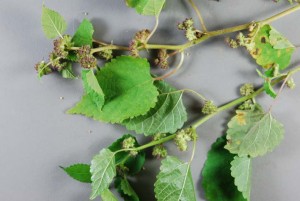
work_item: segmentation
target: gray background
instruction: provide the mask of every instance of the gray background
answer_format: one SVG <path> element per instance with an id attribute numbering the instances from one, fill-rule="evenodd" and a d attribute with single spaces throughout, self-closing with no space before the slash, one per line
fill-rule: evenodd
<path id="1" fill-rule="evenodd" d="M 30 0 L 17 1 L 0 0 L 0 84 L 1 94 L 0 103 L 1 113 L 0 126 L 1 130 L 0 151 L 0 200 L 17 201 L 21 200 L 32 201 L 48 200 L 55 201 L 77 201 L 88 200 L 91 186 L 73 181 L 57 166 L 81 162 L 88 163 L 94 154 L 127 131 L 123 127 L 103 124 L 83 117 L 66 115 L 64 112 L 80 99 L 82 92 L 81 81 L 65 80 L 56 75 L 49 75 L 38 81 L 33 67 L 35 63 L 47 57 L 53 43 L 44 37 L 40 24 L 42 1 Z M 238 97 L 238 86 L 246 82 L 255 82 L 257 87 L 261 82 L 255 71 L 256 65 L 245 51 L 231 49 L 224 44 L 224 37 L 218 37 L 186 51 L 188 55 L 180 72 L 168 80 L 179 88 L 189 88 L 201 92 L 218 104 L 222 104 Z M 282 144 L 272 153 L 254 160 L 252 184 L 252 201 L 292 201 L 299 200 L 300 166 L 299 128 L 300 124 L 300 86 L 293 91 L 285 90 L 273 111 L 275 117 L 285 125 L 286 135 Z M 63 14 L 69 25 L 68 33 L 73 34 L 80 21 L 85 17 L 91 19 L 95 26 L 95 38 L 126 45 L 136 31 L 143 28 L 153 28 L 154 18 L 137 15 L 133 9 L 127 9 L 122 0 L 47 0 L 44 4 Z M 270 0 L 221 0 L 220 2 L 204 0 L 198 0 L 209 30 L 235 25 L 270 16 L 288 7 L 288 3 L 275 4 Z M 204 200 L 200 188 L 200 173 L 208 150 L 217 137 L 224 133 L 228 119 L 232 115 L 232 111 L 222 113 L 198 129 L 200 137 L 192 168 L 198 200 Z M 176 24 L 187 17 L 196 17 L 185 0 L 168 0 L 168 5 L 162 15 L 159 30 L 151 40 L 152 42 L 168 44 L 180 44 L 185 42 L 182 32 L 176 31 Z M 159 161 L 152 161 L 146 164 L 146 170 L 136 180 L 137 193 L 143 196 L 145 200 L 153 200 L 152 186 L 159 166 Z M 300 11 L 272 24 L 295 44 L 300 45 L 300 28 L 299 23 Z M 185 102 L 190 110 L 200 109 L 198 99 L 187 94 Z M 266 108 L 273 101 L 265 95 L 260 101 Z M 299 64 L 299 48 L 293 56 L 292 66 Z M 170 154 L 178 154 L 174 145 L 169 145 Z M 191 155 L 187 152 L 180 154 L 182 159 Z M 293 78 L 300 84 L 300 73 Z M 194 120 L 197 116 L 193 111 L 189 119 Z"/>

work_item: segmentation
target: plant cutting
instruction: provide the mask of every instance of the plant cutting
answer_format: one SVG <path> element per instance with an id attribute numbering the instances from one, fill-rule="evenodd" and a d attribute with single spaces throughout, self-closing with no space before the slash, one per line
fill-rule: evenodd
<path id="1" fill-rule="evenodd" d="M 62 15 L 46 6 L 42 7 L 42 27 L 46 37 L 53 40 L 53 49 L 48 60 L 37 63 L 35 67 L 39 78 L 52 73 L 59 73 L 63 78 L 72 79 L 81 78 L 84 93 L 78 103 L 69 109 L 66 113 L 82 115 L 103 123 L 120 124 L 129 131 L 111 144 L 100 150 L 93 158 L 90 164 L 75 164 L 68 167 L 61 167 L 69 176 L 78 181 L 91 184 L 91 192 L 90 199 L 101 197 L 103 201 L 119 199 L 110 189 L 115 188 L 123 200 L 144 200 L 143 196 L 137 194 L 131 184 L 131 180 L 142 171 L 145 161 L 150 159 L 146 156 L 146 150 L 151 150 L 152 156 L 161 161 L 160 171 L 156 179 L 153 190 L 158 201 L 168 201 L 181 200 L 192 201 L 197 199 L 190 167 L 192 166 L 198 139 L 197 128 L 223 111 L 234 108 L 236 112 L 229 122 L 226 134 L 217 139 L 208 153 L 206 162 L 202 171 L 202 185 L 206 199 L 211 201 L 224 200 L 250 200 L 252 167 L 252 160 L 274 150 L 284 138 L 284 127 L 272 114 L 272 110 L 285 87 L 295 88 L 293 75 L 299 71 L 300 67 L 290 67 L 291 57 L 297 47 L 273 27 L 270 23 L 300 10 L 298 1 L 290 1 L 291 7 L 268 18 L 213 31 L 208 30 L 199 8 L 193 0 L 184 1 L 193 8 L 201 25 L 201 29 L 195 28 L 194 19 L 188 17 L 175 25 L 186 39 L 186 43 L 174 45 L 149 43 L 150 38 L 154 35 L 159 26 L 159 17 L 167 0 L 125 0 L 126 6 L 136 10 L 138 14 L 153 16 L 156 22 L 152 30 L 145 29 L 137 31 L 127 46 L 104 42 L 94 35 L 94 26 L 88 19 L 84 19 L 72 36 L 65 34 L 67 24 Z M 257 74 L 262 79 L 262 87 L 256 88 L 250 83 L 245 83 L 240 89 L 240 97 L 219 107 L 202 94 L 191 89 L 176 89 L 167 82 L 167 78 L 176 73 L 184 63 L 185 50 L 219 36 L 235 32 L 236 38 L 227 38 L 224 44 L 232 48 L 244 48 L 255 61 Z M 203 104 L 198 120 L 191 124 L 187 124 L 188 114 L 182 98 L 186 93 L 192 93 L 199 98 L 199 105 Z M 190 157 L 183 161 L 177 157 L 168 153 L 166 143 L 174 143 L 180 151 L 187 151 L 191 147 Z M 256 97 L 262 94 L 266 94 L 274 99 L 269 108 L 264 108 L 256 101 Z M 145 50 L 156 53 L 153 59 L 142 58 L 140 52 Z M 165 73 L 161 76 L 154 75 L 151 69 L 154 65 L 159 66 Z M 142 135 L 151 140 L 145 144 L 139 144 L 135 135 Z M 75 75 L 73 69 L 77 62 L 82 68 L 81 75 Z M 171 65 L 170 60 L 174 57 L 180 57 L 178 64 Z M 100 59 L 105 61 L 105 65 L 97 65 Z M 275 84 L 281 87 L 278 91 L 274 88 Z"/>

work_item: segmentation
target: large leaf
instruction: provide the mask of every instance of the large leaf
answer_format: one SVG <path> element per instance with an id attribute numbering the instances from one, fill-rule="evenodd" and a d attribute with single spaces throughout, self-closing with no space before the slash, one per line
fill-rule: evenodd
<path id="1" fill-rule="evenodd" d="M 238 190 L 234 183 L 234 179 L 231 175 L 230 164 L 235 156 L 228 151 L 229 150 L 223 149 L 226 143 L 226 139 L 224 135 L 223 137 L 218 138 L 216 142 L 212 145 L 211 149 L 208 153 L 207 158 L 202 171 L 202 184 L 205 194 L 206 199 L 209 201 L 247 201 L 243 197 L 242 193 L 238 191 Z"/>
<path id="2" fill-rule="evenodd" d="M 129 152 L 122 151 L 115 154 L 115 161 L 116 165 L 118 165 L 122 164 L 126 167 L 128 168 L 128 173 L 131 175 L 138 174 L 136 173 L 140 172 L 144 165 L 145 161 L 145 156 L 146 156 L 144 151 L 139 151 L 139 153 L 135 156 L 131 156 Z M 135 147 L 136 147 L 140 146 L 137 141 L 135 137 L 129 134 L 123 136 L 122 137 L 111 144 L 111 145 L 107 148 L 113 152 L 119 151 L 119 150 L 123 149 L 122 144 L 124 140 L 131 137 L 131 138 L 135 139 Z"/>
<path id="3" fill-rule="evenodd" d="M 92 47 L 93 37 L 94 29 L 92 24 L 88 19 L 84 19 L 79 26 L 77 30 L 72 39 L 72 42 L 73 40 L 75 46 L 79 47 L 81 46 L 88 45 L 91 47 Z"/>
<path id="4" fill-rule="evenodd" d="M 120 123 L 126 119 L 146 114 L 152 107 L 154 107 L 157 100 L 158 92 L 153 83 L 153 79 L 150 74 L 150 66 L 146 59 L 130 57 L 131 56 L 122 56 L 113 60 L 98 71 L 96 76 L 105 96 L 105 103 L 102 109 L 98 108 L 88 96 L 84 95 L 81 101 L 73 108 L 67 111 L 72 114 L 82 114 L 100 121 L 115 123 Z"/>
<path id="5" fill-rule="evenodd" d="M 162 162 L 161 169 L 160 167 L 160 172 L 157 177 L 157 180 L 154 185 L 155 187 L 154 192 L 155 190 L 155 196 L 158 201 L 194 201 L 196 200 L 193 181 L 190 169 L 190 163 L 184 163 L 176 158 L 171 156 L 167 156 Z"/>
<path id="6" fill-rule="evenodd" d="M 47 38 L 51 39 L 55 38 L 59 36 L 62 37 L 62 35 L 65 31 L 67 26 L 65 21 L 63 17 L 58 13 L 44 6 L 43 5 L 42 12 L 42 27 L 45 34 Z"/>
<path id="7" fill-rule="evenodd" d="M 126 178 L 118 177 L 117 177 L 115 181 L 115 186 L 118 191 L 122 197 L 123 197 L 125 201 L 139 201 L 139 198 L 136 193 L 133 189 L 130 184 Z"/>
<path id="8" fill-rule="evenodd" d="M 92 182 L 91 180 L 90 165 L 86 164 L 75 164 L 68 167 L 61 167 L 69 176 L 78 181 L 86 183 L 90 183 Z"/>
<path id="9" fill-rule="evenodd" d="M 264 68 L 268 69 L 276 64 L 278 64 L 281 70 L 285 69 L 289 64 L 291 59 L 291 55 L 294 53 L 295 48 L 291 46 L 289 41 L 282 36 L 272 27 L 269 25 L 264 25 L 255 33 L 253 37 L 254 47 L 250 52 L 250 53 L 257 63 Z"/>
<path id="10" fill-rule="evenodd" d="M 231 163 L 231 174 L 234 178 L 234 182 L 240 192 L 242 192 L 245 199 L 250 200 L 251 183 L 252 167 L 252 162 L 251 158 L 247 157 L 243 157 L 235 156 L 233 161 Z"/>
<path id="11" fill-rule="evenodd" d="M 92 175 L 91 179 L 92 181 L 92 193 L 90 197 L 90 199 L 95 199 L 96 197 L 101 195 L 109 186 L 113 179 L 116 175 L 115 158 L 115 154 L 108 149 L 102 149 L 99 154 L 93 157 L 91 164 L 90 170 Z"/>
<path id="12" fill-rule="evenodd" d="M 160 93 L 158 97 L 158 100 L 154 108 L 153 108 L 145 115 L 130 119 L 123 122 L 127 129 L 136 131 L 137 133 L 147 135 L 145 136 L 152 135 L 158 133 L 173 133 L 183 126 L 187 119 L 187 114 L 184 106 L 182 101 L 182 97 L 183 91 L 179 91 L 172 87 L 164 81 L 160 81 L 155 83 Z"/>
<path id="13" fill-rule="evenodd" d="M 225 148 L 229 150 L 232 153 L 237 154 L 240 156 L 249 156 L 254 157 L 263 155 L 272 150 L 280 143 L 283 138 L 284 132 L 283 125 L 274 119 L 270 113 L 264 114 L 262 110 L 255 106 L 255 109 L 247 111 L 242 111 L 238 110 L 235 115 L 228 124 L 227 137 L 228 142 Z"/>
<path id="14" fill-rule="evenodd" d="M 109 189 L 105 189 L 101 194 L 102 201 L 118 201 L 118 200 L 115 196 Z"/>
<path id="15" fill-rule="evenodd" d="M 127 5 L 133 8 L 135 8 L 138 13 L 143 15 L 158 16 L 159 16 L 160 13 L 164 5 L 166 0 L 126 0 Z"/>

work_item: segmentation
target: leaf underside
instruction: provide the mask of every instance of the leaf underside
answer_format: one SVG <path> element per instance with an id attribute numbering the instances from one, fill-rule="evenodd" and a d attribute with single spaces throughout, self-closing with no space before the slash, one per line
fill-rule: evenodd
<path id="1" fill-rule="evenodd" d="M 189 163 L 184 163 L 172 156 L 167 156 L 162 162 L 161 169 L 160 167 L 160 172 L 157 177 L 157 180 L 154 185 L 155 196 L 158 201 L 173 201 L 177 200 L 184 201 L 195 201 L 196 199 L 194 190 L 194 186 L 190 169 Z"/>
<path id="2" fill-rule="evenodd" d="M 45 34 L 47 38 L 52 39 L 53 39 L 59 36 L 63 36 L 62 35 L 65 31 L 67 26 L 65 21 L 63 17 L 58 13 L 44 6 L 43 5 L 42 12 L 42 27 Z"/>
<path id="3" fill-rule="evenodd" d="M 225 148 L 229 150 L 232 153 L 237 154 L 240 156 L 250 156 L 252 157 L 261 156 L 271 151 L 282 141 L 284 133 L 283 125 L 273 118 L 271 114 L 269 113 L 264 114 L 261 109 L 255 108 L 254 110 L 244 111 L 237 111 L 237 113 L 231 120 L 228 124 L 227 137 L 228 142 Z"/>
<path id="4" fill-rule="evenodd" d="M 244 157 L 235 156 L 233 161 L 231 163 L 231 173 L 232 177 L 234 177 L 235 184 L 240 192 L 242 192 L 245 199 L 250 200 L 251 183 L 252 169 L 252 162 L 251 158 L 247 157 L 244 156 Z"/>
<path id="5" fill-rule="evenodd" d="M 96 197 L 101 195 L 105 190 L 109 188 L 109 186 L 113 179 L 116 175 L 115 160 L 115 154 L 108 149 L 102 149 L 99 154 L 94 156 L 92 161 L 90 170 L 92 175 L 91 179 L 92 181 L 92 192 L 90 198 L 91 199 L 95 199 Z"/>

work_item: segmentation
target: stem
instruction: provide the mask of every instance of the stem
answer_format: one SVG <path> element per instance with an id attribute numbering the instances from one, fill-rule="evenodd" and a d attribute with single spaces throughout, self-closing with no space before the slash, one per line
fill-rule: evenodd
<path id="1" fill-rule="evenodd" d="M 147 43 L 156 31 L 158 27 L 159 23 L 159 16 L 155 16 L 155 25 L 153 29 L 147 38 L 145 42 L 145 45 Z"/>
<path id="2" fill-rule="evenodd" d="M 298 6 L 295 6 L 282 12 L 275 15 L 271 17 L 264 20 L 260 21 L 260 24 L 265 25 L 263 24 L 268 24 L 283 17 L 288 15 L 300 9 L 300 5 L 296 5 Z"/>
<path id="3" fill-rule="evenodd" d="M 145 44 L 143 48 L 140 49 L 161 49 L 176 50 L 180 52 L 181 52 L 186 49 L 201 43 L 213 37 L 240 31 L 247 29 L 249 29 L 247 28 L 255 22 L 250 22 L 244 24 L 227 28 L 214 31 L 211 31 L 206 33 L 200 38 L 186 43 L 181 45 L 171 45 L 151 44 Z M 263 25 L 269 23 L 270 23 L 294 12 L 298 10 L 300 10 L 300 5 L 297 5 L 280 13 L 266 19 L 257 22 L 258 24 Z"/>
<path id="4" fill-rule="evenodd" d="M 231 108 L 232 107 L 242 103 L 250 99 L 254 98 L 260 94 L 265 91 L 264 87 L 261 87 L 253 93 L 247 96 L 244 96 L 234 100 L 218 108 L 218 109 L 216 112 L 206 116 L 203 118 L 199 120 L 193 124 L 192 125 L 193 128 L 195 129 L 219 113 Z M 286 75 L 283 76 L 275 80 L 270 84 L 275 85 L 281 81 L 286 78 Z"/>
<path id="5" fill-rule="evenodd" d="M 93 54 L 97 52 L 100 52 L 104 50 L 129 50 L 129 49 L 128 47 L 113 45 L 109 45 L 102 47 L 94 48 L 91 50 L 91 54 Z"/>
<path id="6" fill-rule="evenodd" d="M 282 92 L 286 83 L 291 76 L 297 72 L 300 71 L 300 67 L 298 67 L 296 68 L 291 71 L 287 73 L 283 83 L 282 84 L 278 92 L 276 97 L 273 102 L 269 108 L 269 112 L 271 111 L 273 107 L 276 103 L 278 99 L 278 98 Z"/>
<path id="7" fill-rule="evenodd" d="M 204 20 L 202 16 L 200 11 L 196 5 L 193 0 L 188 0 L 191 5 L 195 11 L 198 17 L 201 24 L 202 28 L 204 32 L 208 32 L 208 31 L 205 25 Z"/>

